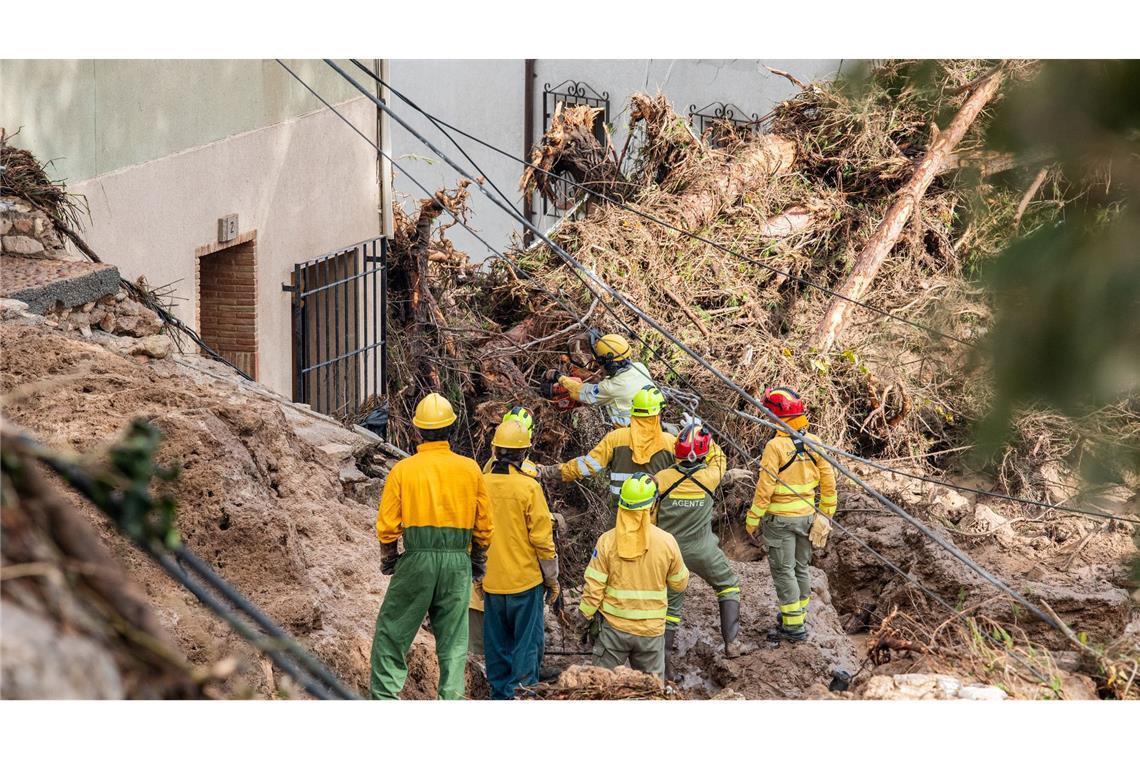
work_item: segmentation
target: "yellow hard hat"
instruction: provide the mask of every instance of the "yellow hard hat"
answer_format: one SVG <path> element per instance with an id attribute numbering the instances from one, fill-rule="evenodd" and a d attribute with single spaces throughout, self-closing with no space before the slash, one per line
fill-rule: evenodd
<path id="1" fill-rule="evenodd" d="M 514 419 L 501 422 L 497 427 L 492 441 L 492 445 L 499 448 L 514 449 L 530 448 L 532 441 L 531 433 L 521 423 Z"/>
<path id="2" fill-rule="evenodd" d="M 620 490 L 619 507 L 628 510 L 638 510 L 647 509 L 652 506 L 656 499 L 658 489 L 655 481 L 648 473 L 638 472 L 625 480 Z"/>
<path id="3" fill-rule="evenodd" d="M 598 360 L 606 363 L 622 361 L 631 358 L 631 348 L 627 339 L 617 334 L 607 334 L 597 339 L 591 348 Z"/>
<path id="4" fill-rule="evenodd" d="M 527 408 L 520 406 L 514 406 L 502 417 L 502 422 L 506 422 L 512 420 L 519 422 L 529 433 L 533 433 L 534 421 L 532 414 Z"/>
<path id="5" fill-rule="evenodd" d="M 636 392 L 631 401 L 631 417 L 644 417 L 659 416 L 665 404 L 665 399 L 659 388 L 649 383 Z"/>
<path id="6" fill-rule="evenodd" d="M 414 426 L 421 429 L 432 430 L 446 428 L 455 422 L 457 417 L 450 402 L 440 394 L 433 392 L 424 397 L 417 405 L 413 421 Z"/>

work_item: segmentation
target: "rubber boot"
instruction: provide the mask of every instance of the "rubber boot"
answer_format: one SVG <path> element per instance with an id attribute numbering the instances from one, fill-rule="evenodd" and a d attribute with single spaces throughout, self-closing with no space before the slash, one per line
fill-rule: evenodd
<path id="1" fill-rule="evenodd" d="M 768 641 L 773 642 L 777 642 L 785 640 L 796 642 L 807 640 L 807 632 L 806 627 L 802 627 L 797 631 L 787 628 L 781 624 L 774 628 L 768 631 L 767 636 Z"/>
<path id="2" fill-rule="evenodd" d="M 665 661 L 665 666 L 664 677 L 666 681 L 676 681 L 676 674 L 673 667 L 672 654 L 675 640 L 676 628 L 667 628 L 664 635 Z"/>
<path id="3" fill-rule="evenodd" d="M 738 599 L 721 599 L 719 605 L 721 632 L 725 647 L 725 656 L 730 659 L 735 658 L 754 650 L 754 647 L 743 644 L 738 639 L 740 629 L 739 616 L 740 604 Z"/>

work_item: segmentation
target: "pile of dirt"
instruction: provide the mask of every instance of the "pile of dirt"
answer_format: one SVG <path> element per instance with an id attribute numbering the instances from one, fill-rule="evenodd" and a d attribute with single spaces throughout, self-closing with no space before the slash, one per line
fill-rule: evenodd
<path id="1" fill-rule="evenodd" d="M 0 322 L 0 348 L 4 357 L 0 387 L 5 397 L 5 416 L 49 446 L 96 455 L 102 442 L 111 441 L 132 417 L 144 417 L 162 431 L 161 464 L 182 466 L 180 478 L 168 488 L 179 504 L 177 526 L 187 546 L 213 565 L 221 575 L 320 658 L 346 684 L 366 694 L 373 624 L 388 581 L 379 572 L 379 552 L 373 529 L 379 481 L 365 477 L 356 467 L 357 458 L 375 461 L 373 442 L 240 378 L 218 363 L 186 355 L 160 360 L 129 356 L 135 341 L 96 332 L 91 339 L 44 326 L 42 318 L 26 317 Z M 90 523 L 128 576 L 142 589 L 157 621 L 191 664 L 208 667 L 233 657 L 238 667 L 217 689 L 223 695 L 269 696 L 298 693 L 261 656 L 110 527 L 90 504 L 71 492 L 61 491 L 61 497 Z M 410 656 L 409 696 L 434 697 L 430 633 L 422 632 Z M 422 670 L 429 683 L 419 684 L 414 674 Z"/>

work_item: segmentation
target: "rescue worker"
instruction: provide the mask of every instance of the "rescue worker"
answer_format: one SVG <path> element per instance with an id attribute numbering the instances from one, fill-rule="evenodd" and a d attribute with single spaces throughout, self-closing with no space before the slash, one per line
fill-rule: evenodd
<path id="1" fill-rule="evenodd" d="M 779 604 L 778 625 L 767 634 L 770 641 L 803 641 L 807 636 L 805 621 L 809 606 L 811 586 L 809 570 L 813 544 L 821 549 L 830 531 L 830 519 L 836 511 L 837 499 L 835 476 L 830 463 L 782 430 L 778 430 L 764 448 L 753 501 L 746 518 L 746 530 L 751 538 L 759 527 L 768 552 L 769 564 Z M 780 387 L 766 389 L 762 401 L 765 407 L 808 440 L 819 441 L 817 437 L 807 432 L 808 423 L 802 399 L 791 389 Z M 816 488 L 819 492 L 819 515 L 815 511 Z"/>
<path id="2" fill-rule="evenodd" d="M 441 699 L 464 698 L 468 623 L 467 611 L 473 579 L 482 580 L 492 535 L 490 503 L 484 477 L 477 463 L 450 450 L 448 436 L 457 417 L 450 403 L 440 394 L 430 393 L 417 404 L 413 421 L 422 439 L 414 455 L 395 464 L 386 479 L 375 525 L 381 545 L 381 573 L 393 576 L 378 615 L 371 655 L 371 696 L 376 699 L 396 699 L 407 676 L 406 653 L 426 614 L 434 634 L 440 671 L 438 694 Z M 398 552 L 398 540 L 403 537 L 405 552 Z"/>
<path id="3" fill-rule="evenodd" d="M 656 501 L 657 487 L 649 473 L 637 472 L 623 483 L 615 527 L 600 536 L 585 572 L 585 584 L 579 610 L 589 622 L 586 639 L 593 644 L 593 665 L 612 669 L 627 662 L 632 668 L 662 677 L 665 665 L 664 633 L 669 591 L 684 592 L 690 576 L 674 537 L 652 524 L 650 511 Z"/>
<path id="4" fill-rule="evenodd" d="M 645 364 L 633 360 L 630 342 L 619 334 L 609 334 L 595 338 L 592 334 L 590 340 L 591 350 L 595 359 L 605 373 L 605 378 L 597 383 L 589 383 L 567 375 L 559 376 L 558 381 L 575 401 L 583 404 L 601 406 L 612 424 L 619 427 L 630 425 L 630 409 L 634 395 L 647 384 L 654 383 Z"/>
<path id="5" fill-rule="evenodd" d="M 631 423 L 629 427 L 619 427 L 607 433 L 589 453 L 559 465 L 544 465 L 539 471 L 546 477 L 558 471 L 564 483 L 595 475 L 609 469 L 611 499 L 616 506 L 623 482 L 636 472 L 647 472 L 651 475 L 672 466 L 675 436 L 663 430 L 660 416 L 665 404 L 664 396 L 655 385 L 644 385 L 634 396 L 630 407 Z"/>
<path id="6" fill-rule="evenodd" d="M 491 502 L 492 521 L 495 526 L 495 541 L 488 555 L 486 575 L 483 580 L 484 604 L 483 629 L 486 669 L 492 699 L 512 699 L 517 686 L 537 683 L 544 650 L 543 603 L 553 604 L 559 596 L 558 563 L 552 528 L 552 518 L 541 486 L 536 479 L 523 473 L 521 468 L 532 442 L 531 434 L 514 418 L 498 425 L 492 443 L 494 454 L 489 474 L 485 475 Z"/>
<path id="7" fill-rule="evenodd" d="M 715 591 L 719 606 L 721 632 L 727 657 L 737 657 L 745 651 L 737 639 L 739 632 L 740 591 L 739 580 L 729 563 L 712 528 L 712 518 L 715 494 L 726 470 L 726 456 L 697 419 L 693 420 L 681 431 L 674 448 L 675 464 L 655 475 L 660 494 L 656 511 L 656 525 L 671 534 L 678 542 L 685 564 L 689 570 L 705 580 Z M 681 621 L 684 593 L 669 592 L 665 639 L 667 679 L 673 680 L 670 659 L 676 633 Z"/>
<path id="8" fill-rule="evenodd" d="M 484 606 L 483 589 L 477 584 L 473 583 L 468 615 L 469 619 L 469 652 L 473 655 L 480 656 L 484 655 L 483 628 L 483 616 Z M 520 423 L 533 438 L 534 422 L 533 416 L 527 408 L 515 405 L 503 415 L 502 422 L 514 420 Z M 528 458 L 524 458 L 518 470 L 523 474 L 534 478 L 538 478 L 538 467 Z M 483 466 L 484 474 L 490 473 L 495 460 L 493 454 Z M 478 660 L 474 665 L 478 668 Z"/>

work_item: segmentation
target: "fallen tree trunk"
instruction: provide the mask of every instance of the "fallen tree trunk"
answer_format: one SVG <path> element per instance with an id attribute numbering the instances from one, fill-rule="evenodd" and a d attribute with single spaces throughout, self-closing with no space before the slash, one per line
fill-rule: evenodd
<path id="1" fill-rule="evenodd" d="M 564 174 L 576 182 L 598 193 L 624 201 L 636 189 L 622 174 L 616 163 L 594 133 L 594 122 L 603 109 L 575 105 L 564 109 L 560 103 L 552 118 L 550 126 L 531 155 L 531 165 L 526 168 L 520 180 L 519 187 L 525 194 L 536 190 L 549 202 L 557 202 L 565 200 L 559 193 L 558 181 L 549 175 Z"/>
<path id="2" fill-rule="evenodd" d="M 853 270 L 838 292 L 846 298 L 834 297 L 817 329 L 813 344 L 820 351 L 829 351 L 843 328 L 853 300 L 861 300 L 866 294 L 885 259 L 893 248 L 916 206 L 981 111 L 996 93 L 1003 79 L 1003 74 L 999 71 L 986 77 L 973 91 L 951 122 L 946 131 L 937 134 L 926 154 L 918 164 L 910 180 L 902 187 L 856 261 Z"/>

